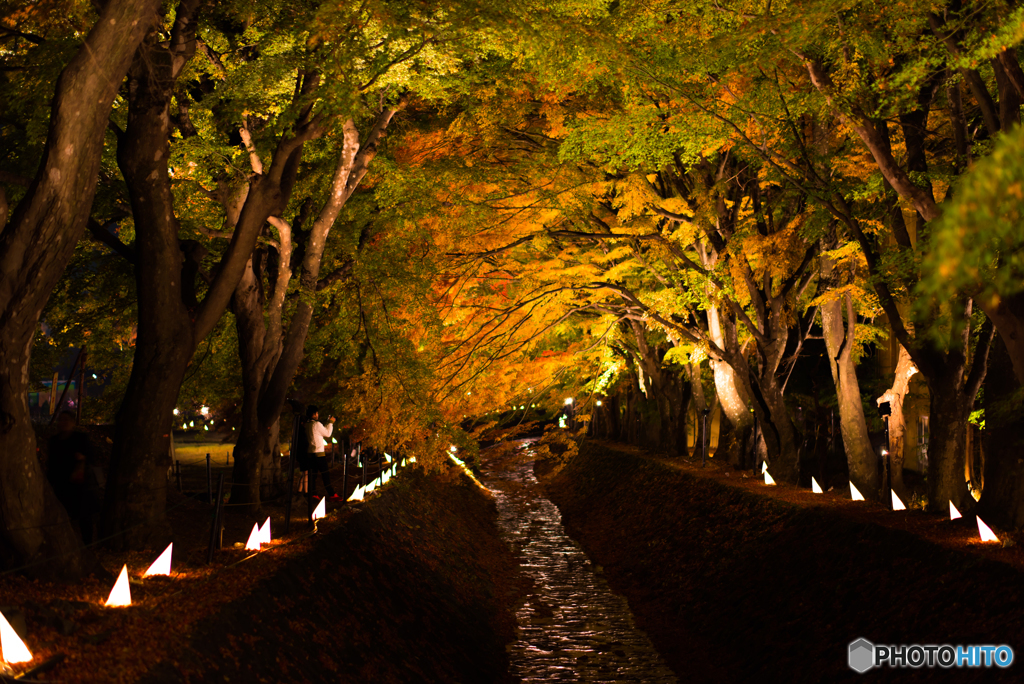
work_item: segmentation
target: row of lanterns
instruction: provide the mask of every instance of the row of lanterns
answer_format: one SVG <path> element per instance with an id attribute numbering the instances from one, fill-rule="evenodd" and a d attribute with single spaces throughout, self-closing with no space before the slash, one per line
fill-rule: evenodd
<path id="1" fill-rule="evenodd" d="M 0 613 L 0 658 L 3 662 L 11 664 L 30 662 L 33 657 L 29 649 L 2 613 Z M 127 567 L 125 563 L 105 603 L 109 607 L 122 607 L 131 605 L 131 595 Z M 271 543 L 271 525 L 269 515 L 262 525 L 254 524 L 245 546 L 246 550 L 259 551 L 262 545 Z M 372 482 L 363 487 L 357 487 L 348 501 L 362 501 L 367 494 L 388 483 L 393 476 L 397 474 L 397 467 L 392 467 L 385 471 Z M 143 574 L 143 578 L 158 575 L 170 576 L 173 542 L 160 555 Z M 314 521 L 326 517 L 325 498 L 322 498 L 311 516 Z M 416 457 L 409 457 L 408 462 L 415 463 Z M 392 460 L 389 454 L 385 454 L 389 464 Z M 407 460 L 403 459 L 400 466 L 405 467 Z"/>
<path id="2" fill-rule="evenodd" d="M 989 526 L 976 516 L 980 537 L 983 542 L 999 542 L 998 538 Z M 892 506 L 894 511 L 905 511 L 906 507 L 894 490 L 891 490 Z M 762 462 L 762 471 L 766 485 L 777 485 L 767 469 L 767 463 Z M 856 501 L 865 501 L 864 497 L 850 480 L 851 500 Z M 962 517 L 951 500 L 949 504 L 951 521 Z M 813 493 L 822 495 L 823 491 L 812 475 L 811 481 Z"/>

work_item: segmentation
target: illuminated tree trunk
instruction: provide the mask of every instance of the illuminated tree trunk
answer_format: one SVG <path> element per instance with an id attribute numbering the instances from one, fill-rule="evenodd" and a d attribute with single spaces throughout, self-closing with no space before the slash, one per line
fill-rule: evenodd
<path id="1" fill-rule="evenodd" d="M 892 387 L 876 400 L 877 405 L 888 401 L 891 411 L 888 421 L 889 443 L 886 447 L 889 451 L 892 487 L 901 497 L 906 492 L 903 480 L 903 467 L 905 460 L 905 443 L 906 419 L 903 410 L 904 399 L 909 390 L 910 380 L 917 371 L 906 349 L 900 344 L 897 366 L 894 373 L 894 381 Z"/>
<path id="2" fill-rule="evenodd" d="M 381 111 L 362 145 L 354 122 L 348 119 L 343 126 L 343 138 L 329 196 L 309 231 L 304 245 L 299 284 L 300 297 L 286 325 L 284 321 L 285 298 L 292 278 L 291 264 L 293 227 L 280 217 L 271 217 L 270 222 L 277 230 L 276 256 L 260 250 L 248 262 L 245 274 L 235 291 L 234 305 L 242 368 L 243 406 L 241 433 L 235 452 L 233 502 L 250 504 L 255 512 L 260 508 L 261 495 L 270 495 L 276 486 L 272 465 L 280 458 L 276 435 L 287 392 L 300 363 L 313 312 L 312 302 L 318 287 L 322 259 L 329 234 L 341 210 L 364 178 L 377 152 L 379 143 L 398 108 L 389 108 Z M 265 303 L 262 292 L 265 273 L 272 293 Z M 345 276 L 350 265 L 335 275 Z"/>
<path id="3" fill-rule="evenodd" d="M 85 230 L 92 204 L 112 102 L 124 79 L 134 53 L 156 16 L 159 4 L 150 0 L 111 0 L 100 5 L 97 21 L 58 78 L 51 106 L 46 142 L 36 176 L 0 232 L 0 568 L 30 564 L 29 574 L 76 576 L 92 568 L 93 559 L 83 548 L 43 474 L 37 457 L 36 440 L 27 403 L 31 341 L 39 325 L 40 314 Z"/>
<path id="4" fill-rule="evenodd" d="M 717 451 L 735 466 L 744 467 L 750 450 L 753 428 L 753 415 L 749 407 L 748 395 L 743 385 L 737 377 L 736 369 L 724 361 L 711 359 L 711 366 L 714 374 L 715 386 L 722 412 L 732 427 L 724 441 L 720 440 Z M 741 354 L 736 341 L 735 321 L 723 315 L 717 305 L 711 305 L 708 310 L 709 333 L 712 340 L 716 345 L 735 354 Z"/>
<path id="5" fill-rule="evenodd" d="M 878 498 L 880 490 L 878 460 L 871 444 L 852 352 L 854 347 L 856 319 L 851 295 L 847 293 L 820 304 L 822 324 L 830 368 L 836 389 L 840 419 L 840 429 L 847 460 L 850 478 L 860 491 L 873 498 Z M 822 280 L 830 289 L 841 287 L 832 259 L 822 256 Z"/>

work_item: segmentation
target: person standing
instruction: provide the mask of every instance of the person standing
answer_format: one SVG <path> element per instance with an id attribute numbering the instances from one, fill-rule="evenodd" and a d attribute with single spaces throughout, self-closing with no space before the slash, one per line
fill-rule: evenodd
<path id="1" fill-rule="evenodd" d="M 86 469 L 91 455 L 91 443 L 86 433 L 75 431 L 76 421 L 75 414 L 65 409 L 58 416 L 56 420 L 57 433 L 48 440 L 47 467 L 47 477 L 58 499 L 64 507 L 70 519 L 78 524 L 83 542 L 88 545 L 93 540 L 93 501 L 86 484 Z"/>
<path id="2" fill-rule="evenodd" d="M 335 491 L 332 485 L 325 452 L 326 440 L 332 435 L 335 419 L 334 415 L 328 418 L 328 425 L 324 426 L 319 420 L 319 414 L 318 407 L 311 405 L 307 409 L 307 421 L 305 426 L 310 455 L 309 462 L 310 475 L 308 484 L 310 492 L 315 496 L 316 484 L 316 474 L 319 472 L 323 481 L 328 499 L 332 502 L 337 502 L 342 499 Z"/>

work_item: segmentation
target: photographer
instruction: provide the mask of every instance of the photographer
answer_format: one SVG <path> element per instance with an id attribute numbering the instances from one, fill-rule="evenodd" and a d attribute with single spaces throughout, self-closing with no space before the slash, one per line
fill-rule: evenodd
<path id="1" fill-rule="evenodd" d="M 307 409 L 307 420 L 305 428 L 309 451 L 309 469 L 311 473 L 308 484 L 311 492 L 315 498 L 316 482 L 316 473 L 320 472 L 324 485 L 329 502 L 341 502 L 341 498 L 335 491 L 332 485 L 325 453 L 326 439 L 332 435 L 335 416 L 329 416 L 327 427 L 318 421 L 319 415 L 318 407 L 311 405 Z"/>

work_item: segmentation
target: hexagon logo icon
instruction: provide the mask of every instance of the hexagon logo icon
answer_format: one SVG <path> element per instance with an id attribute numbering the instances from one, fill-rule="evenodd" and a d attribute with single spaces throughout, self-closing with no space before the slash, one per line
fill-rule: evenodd
<path id="1" fill-rule="evenodd" d="M 865 639 L 860 638 L 849 644 L 848 661 L 850 668 L 859 673 L 863 673 L 872 668 L 874 664 L 874 645 Z"/>

